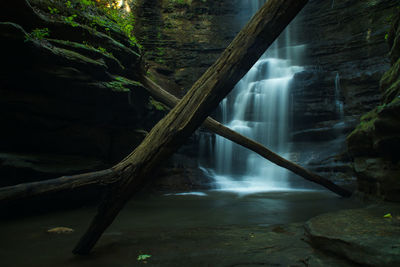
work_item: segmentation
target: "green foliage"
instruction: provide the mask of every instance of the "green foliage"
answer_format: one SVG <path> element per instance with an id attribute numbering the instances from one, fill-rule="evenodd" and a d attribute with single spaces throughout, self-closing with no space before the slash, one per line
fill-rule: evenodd
<path id="1" fill-rule="evenodd" d="M 388 39 L 388 35 L 389 36 L 387 32 L 384 37 L 384 38 L 387 42 Z"/>
<path id="2" fill-rule="evenodd" d="M 149 102 L 151 106 L 155 108 L 155 109 L 160 111 L 164 111 L 166 110 L 165 106 L 161 103 L 155 100 L 151 97 L 150 98 Z"/>
<path id="3" fill-rule="evenodd" d="M 65 4 L 66 7 L 69 8 L 73 8 L 73 6 L 71 2 L 72 1 L 66 1 Z"/>
<path id="4" fill-rule="evenodd" d="M 89 44 L 88 42 L 84 41 L 81 43 L 88 48 L 91 49 L 96 50 L 101 53 L 109 56 L 113 56 L 114 55 L 110 52 L 106 50 L 106 48 L 99 46 L 96 48 Z"/>
<path id="5" fill-rule="evenodd" d="M 135 18 L 133 14 L 117 8 L 117 1 L 107 0 L 101 0 L 97 1 L 89 0 L 64 0 L 60 1 L 54 1 L 52 7 L 48 6 L 49 13 L 63 15 L 62 19 L 67 23 L 76 28 L 80 24 L 86 24 L 96 31 L 100 31 L 110 36 L 112 35 L 112 32 L 118 32 L 123 34 L 128 38 L 130 45 L 134 46 L 141 47 L 134 35 L 133 32 L 135 22 Z"/>
<path id="6" fill-rule="evenodd" d="M 386 104 L 381 105 L 377 106 L 377 111 L 378 113 L 385 108 L 386 108 Z"/>
<path id="7" fill-rule="evenodd" d="M 170 0 L 174 5 L 182 7 L 187 6 L 189 6 L 189 4 L 187 0 Z"/>
<path id="8" fill-rule="evenodd" d="M 128 92 L 131 90 L 127 88 L 126 88 L 124 83 L 120 81 L 113 81 L 111 82 L 107 82 L 105 85 L 113 91 L 120 92 Z"/>
<path id="9" fill-rule="evenodd" d="M 96 50 L 97 50 L 104 54 L 111 56 L 113 56 L 113 54 L 112 53 L 107 51 L 106 48 L 104 48 L 100 46 L 98 46 Z"/>
<path id="10" fill-rule="evenodd" d="M 78 15 L 74 14 L 70 16 L 64 17 L 64 21 L 74 27 L 77 27 L 79 25 L 76 21 L 75 23 L 75 19 L 77 16 Z"/>
<path id="11" fill-rule="evenodd" d="M 151 255 L 143 254 L 139 255 L 138 255 L 137 259 L 138 261 L 142 261 L 147 259 L 151 257 Z"/>
<path id="12" fill-rule="evenodd" d="M 388 25 L 391 25 L 393 21 L 395 16 L 393 15 L 395 14 L 392 14 L 388 15 L 388 16 L 384 18 L 384 22 Z M 384 36 L 384 39 L 387 41 L 389 37 L 388 31 Z M 400 5 L 396 7 L 397 12 L 399 12 L 400 10 Z"/>
<path id="13" fill-rule="evenodd" d="M 90 6 L 94 6 L 95 4 L 93 1 L 89 0 L 80 0 L 79 2 L 81 6 L 81 8 L 89 7 Z"/>
<path id="14" fill-rule="evenodd" d="M 48 11 L 49 10 L 51 14 L 58 14 L 61 12 L 56 8 L 48 7 Z"/>
<path id="15" fill-rule="evenodd" d="M 30 33 L 25 36 L 25 41 L 36 40 L 41 40 L 50 35 L 50 32 L 48 28 L 36 28 Z"/>
<path id="16" fill-rule="evenodd" d="M 185 4 L 185 0 L 174 0 L 172 1 L 178 4 L 182 4 L 181 5 Z"/>
<path id="17" fill-rule="evenodd" d="M 158 47 L 156 48 L 157 52 L 158 57 L 159 56 L 163 56 L 165 54 L 164 49 L 163 47 Z"/>
<path id="18" fill-rule="evenodd" d="M 108 8 L 104 8 L 103 10 L 108 18 L 109 19 L 116 24 L 119 29 L 128 37 L 131 45 L 133 46 L 138 45 L 136 46 L 141 47 L 136 38 L 133 34 L 133 31 L 135 22 L 135 18 L 133 14 L 129 13 L 130 14 L 125 14 L 119 10 L 118 9 Z"/>

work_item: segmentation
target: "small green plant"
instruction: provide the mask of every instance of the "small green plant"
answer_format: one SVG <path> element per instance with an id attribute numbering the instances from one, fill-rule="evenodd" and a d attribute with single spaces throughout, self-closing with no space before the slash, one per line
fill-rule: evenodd
<path id="1" fill-rule="evenodd" d="M 73 8 L 73 6 L 71 2 L 72 1 L 66 1 L 65 4 L 66 7 L 69 8 Z"/>
<path id="2" fill-rule="evenodd" d="M 388 39 L 388 35 L 389 36 L 387 32 L 384 37 L 384 38 L 387 42 Z"/>
<path id="3" fill-rule="evenodd" d="M 64 18 L 64 21 L 74 27 L 77 27 L 79 24 L 78 23 L 74 21 L 77 16 L 78 15 L 74 14 L 70 16 Z"/>
<path id="4" fill-rule="evenodd" d="M 386 106 L 388 105 L 385 104 L 377 106 L 377 112 L 379 112 L 386 108 Z"/>
<path id="5" fill-rule="evenodd" d="M 157 55 L 161 57 L 165 55 L 165 52 L 163 48 L 162 47 L 158 47 L 156 48 L 157 52 Z"/>
<path id="6" fill-rule="evenodd" d="M 25 42 L 28 41 L 35 39 L 33 40 L 41 40 L 50 35 L 50 32 L 48 28 L 36 28 L 30 33 L 25 36 Z"/>
<path id="7" fill-rule="evenodd" d="M 94 6 L 94 2 L 90 0 L 81 0 L 79 1 L 82 9 L 83 9 L 90 6 Z"/>
<path id="8" fill-rule="evenodd" d="M 125 87 L 123 82 L 117 81 L 111 81 L 113 82 L 109 82 L 105 84 L 106 86 L 107 87 L 111 89 L 112 91 L 119 92 L 128 92 L 131 90 Z"/>
<path id="9" fill-rule="evenodd" d="M 108 53 L 106 49 L 100 46 L 96 49 L 103 53 Z"/>
<path id="10" fill-rule="evenodd" d="M 139 261 L 143 261 L 151 257 L 151 255 L 143 254 L 139 255 L 138 254 L 137 260 Z"/>
<path id="11" fill-rule="evenodd" d="M 150 98 L 149 102 L 151 106 L 155 108 L 156 110 L 160 111 L 164 111 L 166 110 L 165 106 L 161 103 L 155 100 L 151 97 Z"/>
<path id="12" fill-rule="evenodd" d="M 58 14 L 61 12 L 56 8 L 48 7 L 48 9 L 50 12 L 50 13 L 54 15 L 54 14 Z"/>
<path id="13" fill-rule="evenodd" d="M 107 51 L 106 48 L 104 48 L 100 46 L 96 49 L 99 51 L 104 54 L 109 56 L 113 56 L 113 54 L 112 53 Z"/>
<path id="14" fill-rule="evenodd" d="M 185 0 L 173 0 L 173 2 L 179 5 L 185 5 L 186 4 Z"/>

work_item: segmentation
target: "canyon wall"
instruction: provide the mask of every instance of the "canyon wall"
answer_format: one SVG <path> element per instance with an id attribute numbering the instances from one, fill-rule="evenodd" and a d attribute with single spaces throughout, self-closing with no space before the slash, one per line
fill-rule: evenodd
<path id="1" fill-rule="evenodd" d="M 3 185 L 102 168 L 120 160 L 138 144 L 146 133 L 165 112 L 160 104 L 151 99 L 142 86 L 134 81 L 140 75 L 143 58 L 146 63 L 147 75 L 178 96 L 182 96 L 201 75 L 218 57 L 248 19 L 255 1 L 223 0 L 138 0 L 132 8 L 136 15 L 135 33 L 143 47 L 144 54 L 141 58 L 138 48 L 130 47 L 118 33 L 114 31 L 112 37 L 92 31 L 85 26 L 74 27 L 64 21 L 47 22 L 51 36 L 40 40 L 27 38 L 38 25 L 17 14 L 15 9 L 4 15 L 1 24 L 3 70 L 0 83 L 2 124 L 0 148 L 0 169 Z M 304 53 L 297 61 L 306 69 L 294 77 L 291 87 L 291 159 L 340 183 L 353 182 L 355 175 L 364 181 L 361 191 L 377 192 L 376 185 L 370 174 L 364 175 L 357 162 L 370 156 L 347 151 L 346 137 L 358 124 L 360 116 L 378 105 L 389 104 L 381 101 L 379 82 L 383 74 L 390 68 L 389 47 L 385 38 L 390 26 L 390 18 L 399 3 L 395 0 L 351 1 L 311 0 L 295 21 L 296 45 L 302 46 Z M 200 175 L 197 164 L 201 147 L 198 140 L 199 132 L 206 134 L 212 142 L 215 136 L 200 129 L 175 156 L 165 174 L 171 178 L 159 184 L 159 188 L 179 187 L 178 183 L 185 183 L 185 188 L 196 186 Z M 353 160 L 355 156 L 357 165 L 354 172 Z M 47 14 L 47 18 L 54 19 L 55 14 Z M 379 158 L 377 152 L 370 157 Z M 399 48 L 393 45 L 394 52 Z M 218 111 L 214 115 L 218 119 Z"/>
<path id="2" fill-rule="evenodd" d="M 361 115 L 378 105 L 380 99 L 379 82 L 384 72 L 389 69 L 388 47 L 385 36 L 390 26 L 390 18 L 398 4 L 396 0 L 354 1 L 311 0 L 294 22 L 296 45 L 303 46 L 304 53 L 297 61 L 306 69 L 295 76 L 291 86 L 291 133 L 292 139 L 290 159 L 295 161 L 337 182 L 344 183 L 353 183 L 355 177 L 351 154 L 347 152 L 346 137 L 356 126 Z M 145 57 L 149 63 L 149 71 L 159 83 L 178 95 L 182 95 L 191 85 L 214 61 L 232 39 L 251 13 L 251 1 L 224 1 L 196 0 L 191 1 L 151 0 L 139 5 L 137 35 L 147 51 Z M 194 166 L 200 149 L 195 134 L 191 143 L 186 147 L 185 152 L 187 165 Z M 214 136 L 206 133 L 213 143 Z M 213 115 L 218 117 L 218 112 Z"/>

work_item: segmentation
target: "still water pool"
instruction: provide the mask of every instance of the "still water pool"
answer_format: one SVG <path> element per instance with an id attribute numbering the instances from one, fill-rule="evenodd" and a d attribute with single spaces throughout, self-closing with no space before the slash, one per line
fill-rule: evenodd
<path id="1" fill-rule="evenodd" d="M 322 213 L 348 208 L 361 207 L 360 203 L 350 199 L 344 199 L 326 191 L 302 191 L 276 192 L 241 195 L 229 192 L 209 191 L 192 193 L 138 196 L 128 203 L 112 225 L 107 230 L 97 245 L 92 255 L 85 257 L 74 256 L 71 251 L 85 230 L 97 209 L 92 206 L 40 215 L 0 221 L 0 266 L 135 266 L 144 264 L 162 266 L 214 266 L 206 261 L 201 265 L 198 258 L 205 259 L 222 252 L 219 242 L 224 239 L 226 245 L 241 239 L 237 237 L 259 232 L 271 225 L 301 222 Z M 72 234 L 48 234 L 47 230 L 54 227 L 68 227 L 75 230 Z M 139 254 L 153 255 L 145 262 L 136 260 Z"/>

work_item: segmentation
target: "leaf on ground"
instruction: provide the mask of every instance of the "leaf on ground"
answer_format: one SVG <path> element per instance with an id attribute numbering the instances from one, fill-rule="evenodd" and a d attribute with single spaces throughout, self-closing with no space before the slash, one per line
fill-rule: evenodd
<path id="1" fill-rule="evenodd" d="M 49 229 L 48 228 L 47 232 L 50 233 L 60 234 L 71 233 L 75 231 L 71 228 L 65 227 L 57 227 Z"/>
<path id="2" fill-rule="evenodd" d="M 388 213 L 383 216 L 385 218 L 392 218 L 392 217 L 391 213 Z"/>
<path id="3" fill-rule="evenodd" d="M 143 254 L 140 255 L 139 254 L 137 260 L 140 261 L 145 260 L 151 257 L 151 255 Z"/>

